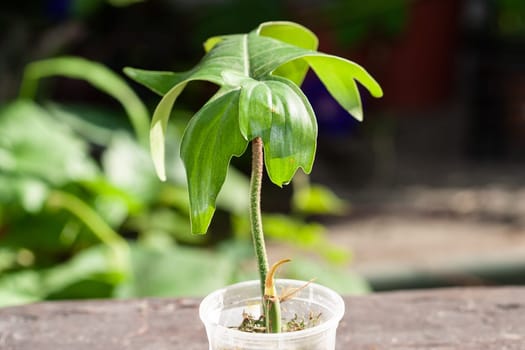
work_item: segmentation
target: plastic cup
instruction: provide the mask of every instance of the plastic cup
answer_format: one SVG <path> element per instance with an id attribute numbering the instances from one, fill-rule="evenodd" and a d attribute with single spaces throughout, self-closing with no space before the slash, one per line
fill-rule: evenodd
<path id="1" fill-rule="evenodd" d="M 240 331 L 236 328 L 242 323 L 243 313 L 249 313 L 257 318 L 261 313 L 261 294 L 259 281 L 248 281 L 229 286 L 211 293 L 201 302 L 199 311 L 201 319 L 205 326 L 210 350 L 331 350 L 335 350 L 336 330 L 338 325 L 344 314 L 344 302 L 340 295 L 330 289 L 315 283 L 311 283 L 301 290 L 291 299 L 281 304 L 283 322 L 287 322 L 295 317 L 306 319 L 311 315 L 320 315 L 319 322 L 315 326 L 298 331 L 281 333 L 251 333 Z M 284 291 L 305 286 L 308 282 L 295 280 L 277 279 L 276 284 L 279 295 Z"/>

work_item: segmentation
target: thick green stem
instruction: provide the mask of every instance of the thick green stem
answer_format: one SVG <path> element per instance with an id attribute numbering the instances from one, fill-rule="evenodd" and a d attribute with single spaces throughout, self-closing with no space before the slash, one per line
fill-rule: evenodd
<path id="1" fill-rule="evenodd" d="M 252 141 L 252 168 L 250 186 L 250 214 L 251 232 L 257 260 L 260 279 L 261 291 L 261 295 L 264 295 L 265 282 L 268 269 L 268 264 L 263 232 L 261 214 L 261 192 L 263 168 L 263 144 L 262 139 L 258 137 Z"/>
<path id="2" fill-rule="evenodd" d="M 258 137 L 252 141 L 252 169 L 250 187 L 250 217 L 252 237 L 258 264 L 260 279 L 263 314 L 265 315 L 266 327 L 267 332 L 277 333 L 281 331 L 281 323 L 280 319 L 281 313 L 279 300 L 276 294 L 273 279 L 276 267 L 272 268 L 271 275 L 267 276 L 269 270 L 264 238 L 261 215 L 261 192 L 263 168 L 263 144 L 262 139 Z M 266 281 L 268 277 L 271 281 Z M 267 288 L 270 283 L 271 288 Z"/>

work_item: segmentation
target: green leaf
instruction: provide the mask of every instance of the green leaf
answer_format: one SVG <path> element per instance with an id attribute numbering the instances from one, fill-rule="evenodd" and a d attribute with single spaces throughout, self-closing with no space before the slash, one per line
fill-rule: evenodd
<path id="1" fill-rule="evenodd" d="M 119 284 L 125 280 L 130 271 L 115 268 L 113 264 L 107 247 L 98 245 L 82 251 L 66 262 L 53 267 L 39 270 L 23 270 L 5 274 L 0 277 L 0 307 L 43 300 L 54 294 L 63 298 L 79 297 L 78 293 L 70 295 L 71 287 L 87 281 L 97 281 L 110 287 Z M 84 296 L 88 296 L 90 292 L 83 290 Z M 100 297 L 108 297 L 110 293 L 98 296 Z"/>
<path id="2" fill-rule="evenodd" d="M 297 47 L 269 38 L 264 38 L 251 33 L 249 37 L 249 47 L 256 48 L 251 60 L 251 73 L 255 79 L 260 79 L 270 74 L 279 75 L 278 69 L 284 65 L 302 60 L 308 63 L 320 79 L 330 93 L 342 107 L 358 120 L 362 120 L 362 110 L 359 92 L 356 85 L 356 80 L 365 86 L 374 97 L 381 97 L 383 93 L 378 83 L 368 74 L 364 68 L 353 62 L 339 57 Z M 270 59 L 259 52 L 273 51 Z M 284 73 L 285 77 L 290 73 Z"/>
<path id="3" fill-rule="evenodd" d="M 215 200 L 225 180 L 229 163 L 232 156 L 239 156 L 243 154 L 247 146 L 247 142 L 239 132 L 238 105 L 240 91 L 234 90 L 213 100 L 204 106 L 193 118 L 184 134 L 181 146 L 181 155 L 186 168 L 190 200 L 192 233 L 205 233 L 215 210 Z"/>
<path id="4" fill-rule="evenodd" d="M 348 209 L 348 204 L 327 187 L 320 185 L 310 185 L 295 189 L 295 180 L 294 183 L 294 192 L 292 202 L 294 210 L 306 214 L 335 214 L 340 215 L 345 213 Z"/>
<path id="5" fill-rule="evenodd" d="M 35 179 L 56 186 L 60 186 L 72 181 L 92 179 L 99 174 L 96 164 L 90 157 L 88 145 L 65 125 L 53 119 L 47 111 L 30 101 L 21 100 L 8 105 L 0 111 L 0 161 L 0 171 L 20 177 Z"/>
<path id="6" fill-rule="evenodd" d="M 296 218 L 278 214 L 267 214 L 263 216 L 263 225 L 265 228 L 265 235 L 271 238 L 303 248 L 321 256 L 327 260 L 335 264 L 339 264 L 348 262 L 351 256 L 351 252 L 346 249 L 336 245 L 330 242 L 326 234 L 326 229 L 318 223 L 306 223 Z"/>
<path id="7" fill-rule="evenodd" d="M 215 44 L 217 44 L 223 40 L 223 37 L 221 36 L 215 36 L 209 38 L 203 43 L 203 47 L 206 53 L 210 51 L 217 45 Z"/>
<path id="8" fill-rule="evenodd" d="M 314 55 L 303 57 L 310 65 L 328 91 L 345 110 L 359 121 L 363 121 L 363 116 L 360 95 L 356 84 L 355 79 L 364 85 L 371 93 L 375 97 L 382 97 L 382 90 L 375 80 L 360 66 L 348 60 L 335 56 L 319 54 L 321 55 Z"/>
<path id="9" fill-rule="evenodd" d="M 122 78 L 106 67 L 98 63 L 77 57 L 58 57 L 30 63 L 26 68 L 20 91 L 20 97 L 25 98 L 33 98 L 35 94 L 38 80 L 46 77 L 59 75 L 71 78 L 85 80 L 95 87 L 111 96 L 121 103 L 129 117 L 138 138 L 145 145 L 147 141 L 147 133 L 149 118 L 149 114 L 145 106 L 134 92 Z"/>
<path id="10" fill-rule="evenodd" d="M 271 22 L 267 22 L 260 24 L 256 31 L 258 35 L 263 36 L 270 37 L 298 47 L 310 50 L 316 50 L 318 46 L 318 38 L 314 33 L 307 28 L 297 23 L 286 21 L 275 21 Z"/>
<path id="11" fill-rule="evenodd" d="M 131 137 L 124 133 L 114 133 L 112 140 L 102 158 L 102 164 L 107 180 L 114 185 L 126 192 L 144 205 L 153 201 L 158 195 L 160 189 L 160 185 L 154 171 L 153 165 L 147 151 L 133 140 Z"/>
<path id="12" fill-rule="evenodd" d="M 67 262 L 43 271 L 40 288 L 47 294 L 57 294 L 64 289 L 70 286 L 86 280 L 96 280 L 115 285 L 124 281 L 130 276 L 129 264 L 126 264 L 126 268 L 118 267 L 114 265 L 111 251 L 106 246 L 96 245 L 79 253 Z"/>
<path id="13" fill-rule="evenodd" d="M 266 130 L 260 135 L 263 139 L 265 154 L 265 163 L 268 174 L 272 182 L 280 186 L 289 183 L 300 166 L 306 173 L 310 173 L 312 168 L 316 149 L 317 125 L 314 112 L 305 96 L 295 84 L 283 78 L 274 77 L 265 82 L 272 92 L 272 121 L 271 128 Z"/>
<path id="14" fill-rule="evenodd" d="M 3 234 L 1 242 L 3 247 L 11 247 L 17 249 L 27 249 L 33 252 L 36 256 L 45 261 L 49 257 L 66 255 L 70 248 L 68 243 L 64 242 L 64 233 L 67 220 L 64 216 L 58 215 L 49 215 L 49 212 L 43 210 L 37 213 L 31 213 L 23 215 L 13 215 L 6 219 L 5 225 L 9 225 L 9 229 Z"/>
<path id="15" fill-rule="evenodd" d="M 317 134 L 317 125 L 314 112 L 307 99 L 299 88 L 289 80 L 278 77 L 268 77 L 268 79 L 260 82 L 251 79 L 247 79 L 243 82 L 240 94 L 239 107 L 239 124 L 241 133 L 246 140 L 251 140 L 257 137 L 261 137 L 264 143 L 266 168 L 271 181 L 280 186 L 289 183 L 298 168 L 302 167 L 306 173 L 310 172 L 313 164 Z"/>
<path id="16" fill-rule="evenodd" d="M 30 270 L 27 270 L 3 275 L 0 279 L 0 307 L 10 306 L 38 301 L 43 299 L 44 295 L 43 291 L 39 288 L 40 284 L 40 275 L 38 272 Z"/>
<path id="17" fill-rule="evenodd" d="M 86 105 L 69 105 L 59 104 L 52 102 L 46 102 L 45 107 L 48 112 L 57 120 L 61 123 L 68 125 L 75 133 L 81 136 L 85 140 L 92 143 L 103 146 L 107 146 L 112 139 L 116 131 L 122 131 L 131 134 L 133 131 L 129 128 L 129 123 L 126 119 L 120 118 L 120 115 L 116 115 L 114 110 L 108 109 L 103 109 L 98 106 Z"/>
<path id="18" fill-rule="evenodd" d="M 244 85 L 240 93 L 239 108 L 239 125 L 241 133 L 246 140 L 250 140 L 261 135 L 272 127 L 272 92 L 270 88 L 266 83 L 254 81 Z"/>
<path id="19" fill-rule="evenodd" d="M 177 73 L 164 71 L 152 71 L 125 67 L 123 71 L 127 76 L 136 81 L 147 87 L 156 93 L 160 95 L 164 95 L 175 85 L 181 80 L 181 73 Z"/>
<path id="20" fill-rule="evenodd" d="M 270 37 L 308 50 L 316 50 L 318 46 L 318 39 L 315 34 L 305 27 L 292 22 L 279 21 L 277 22 L 267 22 L 262 24 L 258 27 L 257 32 L 260 36 Z M 299 86 L 301 85 L 306 75 L 308 68 L 308 64 L 301 60 L 296 60 L 285 64 L 277 68 L 273 73 L 273 75 L 281 76 L 290 80 Z"/>

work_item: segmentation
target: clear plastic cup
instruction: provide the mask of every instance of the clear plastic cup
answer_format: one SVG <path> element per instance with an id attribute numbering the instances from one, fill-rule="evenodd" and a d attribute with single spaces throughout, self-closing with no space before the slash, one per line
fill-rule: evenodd
<path id="1" fill-rule="evenodd" d="M 330 289 L 315 283 L 311 283 L 301 290 L 291 299 L 281 304 L 283 322 L 293 319 L 297 315 L 299 319 L 307 319 L 311 315 L 320 315 L 319 321 L 316 326 L 299 331 L 271 334 L 242 332 L 235 328 L 241 324 L 243 317 L 243 313 L 250 313 L 257 318 L 261 313 L 261 294 L 259 281 L 249 281 L 232 285 L 209 294 L 201 303 L 199 311 L 201 319 L 205 326 L 208 338 L 210 350 L 331 350 L 335 350 L 336 330 L 338 325 L 344 314 L 344 302 L 340 295 Z M 304 287 L 307 282 L 294 280 L 278 279 L 276 283 L 278 293 L 295 288 Z"/>

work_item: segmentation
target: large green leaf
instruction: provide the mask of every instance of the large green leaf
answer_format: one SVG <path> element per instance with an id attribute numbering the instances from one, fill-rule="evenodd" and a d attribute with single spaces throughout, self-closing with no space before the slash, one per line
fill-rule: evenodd
<path id="1" fill-rule="evenodd" d="M 194 116 L 184 134 L 181 146 L 181 155 L 186 167 L 190 200 L 191 219 L 192 233 L 205 233 L 208 227 L 214 212 L 216 198 L 225 180 L 229 163 L 232 156 L 239 156 L 243 154 L 247 146 L 247 142 L 240 133 L 239 128 L 238 110 L 239 90 L 234 90 L 208 103 Z"/>
<path id="2" fill-rule="evenodd" d="M 192 210 L 193 229 L 204 233 L 213 214 L 216 196 L 223 183 L 227 164 L 232 155 L 246 148 L 246 143 L 256 137 L 261 137 L 264 143 L 266 168 L 271 181 L 280 186 L 289 182 L 300 166 L 308 174 L 311 170 L 315 153 L 317 128 L 313 111 L 307 100 L 298 87 L 310 66 L 339 104 L 358 120 L 362 120 L 362 108 L 356 81 L 364 85 L 373 96 L 380 97 L 383 92 L 375 80 L 360 66 L 349 60 L 315 51 L 318 39 L 306 28 L 291 22 L 267 22 L 250 33 L 213 37 L 205 43 L 206 56 L 192 69 L 182 73 L 155 72 L 126 68 L 125 72 L 132 78 L 163 95 L 154 113 L 150 131 L 150 145 L 155 167 L 160 178 L 165 180 L 165 136 L 170 113 L 176 100 L 189 81 L 204 80 L 218 85 L 222 88 L 197 115 L 185 134 L 184 160 L 188 173 L 191 206 L 198 206 Z M 220 159 L 220 169 L 209 169 L 218 166 L 216 158 Z M 219 137 L 223 139 L 214 142 L 210 137 Z"/>

